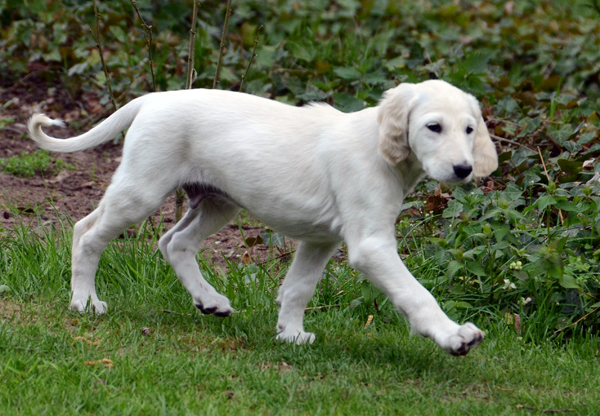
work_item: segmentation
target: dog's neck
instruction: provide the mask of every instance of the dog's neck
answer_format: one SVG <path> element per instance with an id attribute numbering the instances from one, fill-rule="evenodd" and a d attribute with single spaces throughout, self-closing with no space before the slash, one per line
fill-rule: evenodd
<path id="1" fill-rule="evenodd" d="M 409 157 L 392 168 L 397 180 L 401 186 L 404 197 L 411 193 L 419 182 L 426 176 L 426 174 L 421 163 L 414 154 L 412 151 Z"/>

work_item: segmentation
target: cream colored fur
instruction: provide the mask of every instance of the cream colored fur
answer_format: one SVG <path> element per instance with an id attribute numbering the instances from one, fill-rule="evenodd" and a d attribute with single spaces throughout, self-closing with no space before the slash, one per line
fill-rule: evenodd
<path id="1" fill-rule="evenodd" d="M 122 162 L 97 209 L 75 225 L 72 256 L 72 308 L 83 312 L 88 305 L 97 313 L 104 313 L 108 306 L 97 297 L 94 279 L 100 255 L 110 241 L 130 225 L 140 222 L 157 209 L 175 189 L 184 186 L 190 196 L 190 208 L 183 219 L 160 240 L 159 248 L 193 298 L 194 304 L 204 312 L 226 317 L 233 312 L 228 299 L 217 292 L 203 277 L 194 258 L 201 241 L 228 223 L 243 207 L 277 231 L 300 241 L 297 253 L 279 292 L 278 339 L 293 342 L 313 342 L 314 334 L 304 331 L 303 314 L 331 254 L 343 241 L 347 244 L 350 263 L 386 293 L 416 332 L 434 340 L 441 348 L 455 355 L 465 354 L 482 341 L 484 333 L 471 323 L 459 325 L 448 318 L 428 291 L 407 271 L 396 250 L 395 223 L 404 199 L 425 175 L 443 182 L 462 182 L 491 173 L 497 168 L 497 157 L 475 98 L 442 81 L 429 81 L 418 84 L 403 84 L 386 92 L 379 106 L 346 114 L 320 103 L 299 108 L 250 95 L 224 91 L 199 89 L 148 94 L 129 103 L 89 132 L 66 140 L 48 137 L 41 128 L 60 123 L 38 113 L 29 122 L 30 135 L 44 149 L 61 152 L 79 151 L 110 140 L 120 131 L 129 127 L 123 150 Z"/>

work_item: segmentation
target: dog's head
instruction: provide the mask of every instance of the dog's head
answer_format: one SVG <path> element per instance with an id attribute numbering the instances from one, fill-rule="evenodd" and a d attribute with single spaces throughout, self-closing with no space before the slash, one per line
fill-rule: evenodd
<path id="1" fill-rule="evenodd" d="M 380 124 L 379 131 L 379 153 L 390 164 L 394 166 L 406 159 L 412 152 L 420 162 L 426 174 L 436 180 L 446 182 L 462 182 L 471 180 L 473 176 L 480 177 L 486 176 L 498 168 L 498 161 L 495 146 L 491 140 L 477 101 L 474 97 L 441 80 L 431 80 L 416 84 L 405 83 L 385 93 L 379 106 L 378 120 Z"/>

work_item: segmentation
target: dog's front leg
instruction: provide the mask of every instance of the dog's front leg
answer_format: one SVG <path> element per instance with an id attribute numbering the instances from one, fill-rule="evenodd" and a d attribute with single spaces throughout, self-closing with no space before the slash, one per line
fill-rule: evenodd
<path id="1" fill-rule="evenodd" d="M 278 335 L 276 339 L 299 344 L 314 342 L 315 334 L 304 331 L 303 322 L 305 308 L 313 294 L 325 266 L 339 243 L 317 244 L 306 242 L 300 242 L 291 266 L 279 291 L 277 302 L 281 308 L 279 314 L 277 326 Z"/>
<path id="2" fill-rule="evenodd" d="M 443 349 L 453 355 L 464 355 L 477 346 L 483 339 L 484 333 L 471 323 L 467 323 L 461 326 L 448 318 L 430 292 L 425 289 L 412 275 L 401 260 L 397 252 L 397 241 L 393 238 L 375 235 L 360 241 L 348 241 L 349 259 L 353 267 L 365 273 L 373 283 L 387 294 L 397 308 L 408 320 L 413 331 L 433 340 Z"/>

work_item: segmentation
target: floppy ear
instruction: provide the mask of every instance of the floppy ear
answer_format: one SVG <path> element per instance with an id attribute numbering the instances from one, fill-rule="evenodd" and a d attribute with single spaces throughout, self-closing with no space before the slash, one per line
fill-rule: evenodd
<path id="1" fill-rule="evenodd" d="M 409 114 L 415 102 L 415 97 L 413 84 L 405 83 L 395 88 L 389 90 L 385 92 L 379 106 L 378 118 L 379 126 L 379 154 L 383 157 L 385 161 L 392 165 L 396 165 L 408 157 L 411 151 L 408 140 L 408 130 Z"/>
<path id="2" fill-rule="evenodd" d="M 469 94 L 469 98 L 471 101 L 475 115 L 478 120 L 478 125 L 476 135 L 474 142 L 473 156 L 474 160 L 474 176 L 479 177 L 483 177 L 487 176 L 493 172 L 498 168 L 498 158 L 495 146 L 491 139 L 486 125 L 481 113 L 479 103 L 475 97 Z"/>
<path id="3" fill-rule="evenodd" d="M 476 135 L 474 143 L 473 157 L 474 159 L 474 176 L 479 177 L 483 177 L 487 176 L 493 172 L 498 168 L 498 158 L 495 146 L 491 139 L 483 117 L 480 116 Z"/>

